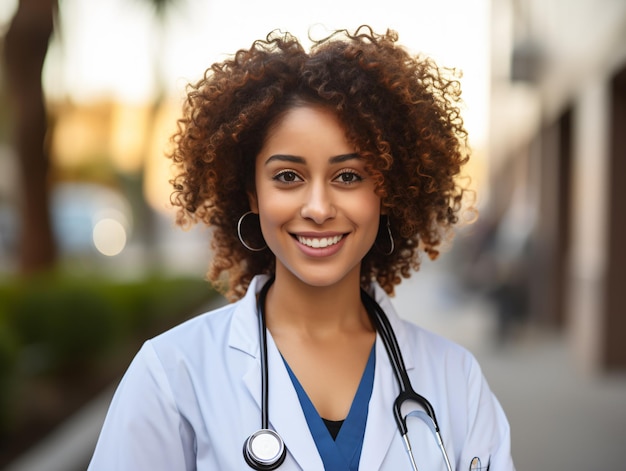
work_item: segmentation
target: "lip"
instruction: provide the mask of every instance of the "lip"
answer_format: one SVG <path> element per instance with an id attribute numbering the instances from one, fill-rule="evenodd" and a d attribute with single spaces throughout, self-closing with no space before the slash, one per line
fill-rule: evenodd
<path id="1" fill-rule="evenodd" d="M 333 232 L 299 232 L 297 233 L 292 233 L 291 235 L 299 249 L 306 255 L 312 257 L 326 257 L 331 256 L 340 251 L 349 233 Z M 315 239 L 331 239 L 337 237 L 341 237 L 337 242 L 325 247 L 312 247 L 299 241 L 298 238 Z"/>

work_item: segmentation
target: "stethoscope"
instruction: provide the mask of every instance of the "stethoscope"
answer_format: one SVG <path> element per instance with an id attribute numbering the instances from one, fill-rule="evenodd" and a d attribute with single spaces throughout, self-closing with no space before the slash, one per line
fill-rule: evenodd
<path id="1" fill-rule="evenodd" d="M 434 409 L 427 399 L 414 391 L 409 378 L 398 342 L 392 327 L 385 313 L 378 303 L 362 289 L 361 298 L 364 305 L 376 330 L 381 337 L 400 388 L 400 392 L 393 404 L 394 417 L 399 431 L 403 439 L 413 470 L 418 471 L 408 434 L 407 416 L 416 416 L 426 422 L 436 438 L 448 471 L 453 471 L 441 435 Z M 274 280 L 273 276 L 268 280 L 259 293 L 257 304 L 260 344 L 260 365 L 262 374 L 261 385 L 262 390 L 261 403 L 261 429 L 254 433 L 245 441 L 243 451 L 244 457 L 249 466 L 260 471 L 267 471 L 276 469 L 282 464 L 286 456 L 287 450 L 281 437 L 273 430 L 269 429 L 268 412 L 268 378 L 267 355 L 267 337 L 265 317 L 265 301 L 268 291 Z M 414 402 L 420 405 L 425 411 L 415 411 L 404 416 L 401 409 L 404 402 Z"/>

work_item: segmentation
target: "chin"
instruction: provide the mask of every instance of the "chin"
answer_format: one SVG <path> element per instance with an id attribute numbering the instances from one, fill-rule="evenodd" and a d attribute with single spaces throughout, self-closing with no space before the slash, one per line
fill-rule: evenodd
<path id="1" fill-rule="evenodd" d="M 302 274 L 296 276 L 302 283 L 314 288 L 327 288 L 339 285 L 351 279 L 356 279 L 358 284 L 358 277 L 354 278 L 354 276 L 351 272 L 339 274 L 329 274 L 327 270 L 322 269 L 319 273 L 312 273 L 312 271 Z"/>

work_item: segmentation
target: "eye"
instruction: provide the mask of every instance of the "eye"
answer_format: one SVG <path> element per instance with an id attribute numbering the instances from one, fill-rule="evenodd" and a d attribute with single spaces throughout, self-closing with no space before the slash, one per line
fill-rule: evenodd
<path id="1" fill-rule="evenodd" d="M 363 179 L 359 174 L 353 171 L 343 171 L 334 179 L 338 182 L 344 184 L 353 184 L 362 181 Z"/>
<path id="2" fill-rule="evenodd" d="M 273 180 L 283 183 L 294 183 L 302 180 L 296 172 L 289 170 L 284 170 L 274 175 Z"/>

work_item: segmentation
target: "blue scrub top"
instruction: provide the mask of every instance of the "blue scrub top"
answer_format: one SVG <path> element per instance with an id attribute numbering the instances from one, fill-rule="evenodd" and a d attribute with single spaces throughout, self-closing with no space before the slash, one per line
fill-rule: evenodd
<path id="1" fill-rule="evenodd" d="M 372 347 L 364 372 L 349 412 L 336 438 L 333 439 L 323 420 L 320 416 L 300 383 L 285 360 L 285 364 L 296 391 L 309 428 L 323 463 L 325 469 L 353 471 L 358 470 L 367 419 L 369 404 L 374 382 L 375 360 L 375 347 Z"/>

